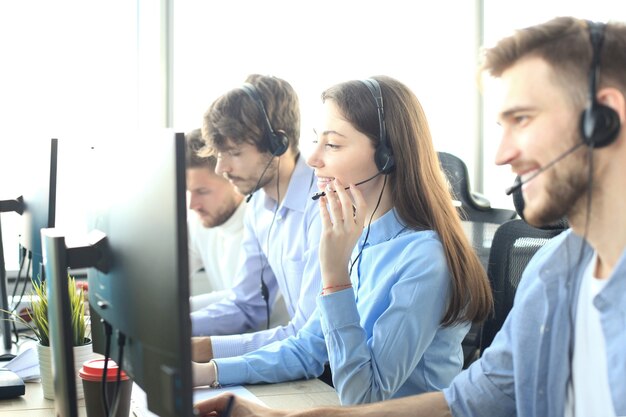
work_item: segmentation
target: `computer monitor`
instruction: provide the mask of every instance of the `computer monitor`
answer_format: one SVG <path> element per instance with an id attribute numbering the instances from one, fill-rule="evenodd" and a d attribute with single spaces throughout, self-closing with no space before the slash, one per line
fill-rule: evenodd
<path id="1" fill-rule="evenodd" d="M 0 221 L 0 307 L 3 311 L 0 315 L 2 319 L 2 328 L 3 342 L 0 354 L 3 358 L 10 359 L 13 357 L 13 353 L 10 329 L 9 301 L 7 279 L 2 235 L 1 218 Z M 21 214 L 23 211 L 23 201 L 21 195 L 18 199 L 4 200 L 0 200 L 0 213 L 5 212 L 15 212 Z M 17 281 L 15 285 L 17 286 Z"/>
<path id="2" fill-rule="evenodd" d="M 91 189 L 98 193 L 89 197 L 94 206 L 90 215 L 91 242 L 74 246 L 53 230 L 45 230 L 44 257 L 49 285 L 57 288 L 49 310 L 59 312 L 58 316 L 50 315 L 51 345 L 62 344 L 62 328 L 67 326 L 63 318 L 67 313 L 56 305 L 66 303 L 60 289 L 66 282 L 63 273 L 69 267 L 77 268 L 97 266 L 89 269 L 88 276 L 92 337 L 95 351 L 105 355 L 106 341 L 103 320 L 112 327 L 111 358 L 118 361 L 120 333 L 124 335 L 125 343 L 122 368 L 146 392 L 148 409 L 163 417 L 193 416 L 191 362 L 191 325 L 189 313 L 189 280 L 187 244 L 184 134 L 162 131 L 156 134 L 135 134 L 94 146 L 91 165 Z M 63 375 L 55 376 L 55 392 L 57 413 L 73 417 L 75 397 L 74 375 L 71 371 L 71 348 L 64 346 L 62 355 L 53 357 L 55 369 L 66 369 Z"/>
<path id="3" fill-rule="evenodd" d="M 34 167 L 34 172 L 29 173 L 26 187 L 23 192 L 24 204 L 24 210 L 22 214 L 22 229 L 20 235 L 20 246 L 26 250 L 31 268 L 26 275 L 37 281 L 43 279 L 41 233 L 41 229 L 55 227 L 58 160 L 58 139 L 51 139 L 50 146 L 50 153 L 33 151 L 29 166 Z"/>
<path id="4" fill-rule="evenodd" d="M 25 287 L 31 279 L 38 280 L 43 278 L 42 260 L 41 229 L 55 226 L 57 183 L 58 149 L 58 139 L 54 138 L 50 140 L 50 148 L 45 150 L 37 149 L 38 143 L 29 143 L 29 148 L 24 147 L 22 157 L 28 150 L 28 175 L 18 177 L 18 187 L 22 195 L 14 199 L 0 201 L 0 212 L 15 212 L 21 215 L 21 222 L 19 239 L 21 251 L 20 269 L 18 273 L 18 277 L 23 273 Z M 7 311 L 11 308 L 9 300 L 6 278 L 4 251 L 1 243 L 2 237 L 0 228 L 0 308 Z M 9 320 L 2 320 L 3 346 L 4 350 L 10 351 L 12 346 Z M 14 291 L 19 283 L 16 279 Z M 6 318 L 6 313 L 2 313 L 2 317 Z M 26 265 L 25 271 L 21 265 Z"/>

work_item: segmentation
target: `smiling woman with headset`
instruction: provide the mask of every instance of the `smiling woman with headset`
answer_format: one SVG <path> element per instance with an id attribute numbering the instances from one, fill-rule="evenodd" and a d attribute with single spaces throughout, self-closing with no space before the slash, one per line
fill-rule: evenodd
<path id="1" fill-rule="evenodd" d="M 323 228 L 319 247 L 323 289 L 317 300 L 318 309 L 297 335 L 242 356 L 215 360 L 218 373 L 213 379 L 223 385 L 282 381 L 320 376 L 326 362 L 330 362 L 334 383 L 343 404 L 365 403 L 445 388 L 461 369 L 463 360 L 461 343 L 472 321 L 484 320 L 492 305 L 490 288 L 485 272 L 466 238 L 434 150 L 424 113 L 415 95 L 403 84 L 387 76 L 342 83 L 328 89 L 322 95 L 325 116 L 317 130 L 315 144 L 307 163 L 316 170 L 320 192 L 311 197 L 318 199 Z"/>

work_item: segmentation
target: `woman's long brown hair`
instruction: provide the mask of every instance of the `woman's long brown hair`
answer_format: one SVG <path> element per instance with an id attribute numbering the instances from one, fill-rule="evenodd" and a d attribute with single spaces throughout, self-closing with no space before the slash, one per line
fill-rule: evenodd
<path id="1" fill-rule="evenodd" d="M 417 230 L 434 230 L 438 234 L 443 247 L 452 279 L 451 297 L 441 324 L 447 326 L 466 321 L 480 322 L 485 319 L 492 309 L 493 302 L 491 288 L 484 269 L 463 230 L 460 217 L 452 202 L 452 197 L 434 147 L 425 114 L 415 94 L 407 87 L 395 79 L 385 76 L 372 77 L 380 84 L 382 93 L 388 144 L 391 148 L 395 158 L 395 169 L 389 176 L 393 204 L 399 216 L 407 227 Z M 365 85 L 359 80 L 342 83 L 331 87 L 322 94 L 322 100 L 331 100 L 337 104 L 346 118 L 360 131 L 369 136 L 375 147 L 379 141 L 379 125 L 377 111 L 372 95 Z"/>

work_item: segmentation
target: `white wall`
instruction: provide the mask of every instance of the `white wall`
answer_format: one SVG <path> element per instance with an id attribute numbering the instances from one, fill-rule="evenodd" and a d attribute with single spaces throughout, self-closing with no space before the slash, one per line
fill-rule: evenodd
<path id="1" fill-rule="evenodd" d="M 18 197 L 22 179 L 33 175 L 28 167 L 36 153 L 49 153 L 50 138 L 59 138 L 59 153 L 63 164 L 59 173 L 59 206 L 57 224 L 72 225 L 75 221 L 84 191 L 88 189 L 88 167 L 83 166 L 77 155 L 69 155 L 66 151 L 72 147 L 80 152 L 94 137 L 105 137 L 135 125 L 137 117 L 136 95 L 136 5 L 130 0 L 108 0 L 104 2 L 73 0 L 0 1 L 0 200 Z M 17 270 L 17 236 L 21 218 L 13 213 L 2 214 L 2 230 L 8 270 Z"/>
<path id="2" fill-rule="evenodd" d="M 233 0 L 226 2 L 188 1 L 174 3 L 174 128 L 189 130 L 200 126 L 203 113 L 214 99 L 224 92 L 241 84 L 249 73 L 273 74 L 290 82 L 299 94 L 303 119 L 301 147 L 305 154 L 312 138 L 313 121 L 320 104 L 320 94 L 326 88 L 338 82 L 382 74 L 394 77 L 411 87 L 421 101 L 428 118 L 437 149 L 450 151 L 465 157 L 473 169 L 476 134 L 476 93 L 474 71 L 476 64 L 474 2 L 466 0 L 441 1 L 365 0 L 319 0 L 308 2 L 285 0 L 260 1 L 248 0 Z"/>
<path id="3" fill-rule="evenodd" d="M 437 149 L 457 154 L 467 162 L 471 174 L 484 161 L 484 192 L 496 207 L 511 207 L 510 199 L 501 191 L 513 181 L 508 168 L 496 168 L 492 163 L 498 141 L 489 94 L 485 96 L 484 151 L 481 156 L 476 149 L 478 118 L 476 78 L 476 6 L 481 0 L 414 1 L 396 0 L 318 0 L 311 2 L 284 0 L 231 0 L 224 2 L 197 0 L 110 0 L 103 2 L 76 0 L 0 1 L 0 198 L 14 198 L 19 189 L 18 173 L 26 173 L 31 153 L 41 150 L 39 144 L 18 152 L 14 146 L 18 141 L 60 139 L 60 150 L 68 141 L 79 149 L 94 138 L 101 139 L 142 122 L 162 125 L 163 81 L 163 39 L 151 40 L 163 25 L 162 4 L 172 4 L 173 59 L 171 83 L 173 127 L 184 132 L 199 126 L 205 109 L 223 92 L 241 84 L 249 72 L 272 74 L 289 80 L 300 94 L 303 117 L 302 151 L 306 152 L 321 90 L 337 82 L 380 74 L 391 75 L 413 88 L 425 109 Z M 486 45 L 517 28 L 539 22 L 560 14 L 569 14 L 599 20 L 626 20 L 626 13 L 621 1 L 607 0 L 586 1 L 484 0 Z M 72 165 L 72 188 L 59 184 L 59 223 L 70 224 L 80 208 L 81 191 L 90 184 L 80 184 L 81 170 L 88 171 L 75 157 L 65 155 Z M 3 214 L 2 222 L 5 251 L 16 252 L 18 222 L 16 215 Z M 7 268 L 16 269 L 18 260 L 10 255 Z"/>

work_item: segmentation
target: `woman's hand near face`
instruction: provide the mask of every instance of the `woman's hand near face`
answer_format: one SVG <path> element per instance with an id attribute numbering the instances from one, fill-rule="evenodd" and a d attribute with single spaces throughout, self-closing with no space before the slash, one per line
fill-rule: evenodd
<path id="1" fill-rule="evenodd" d="M 324 292 L 329 293 L 351 284 L 348 272 L 348 265 L 352 251 L 363 230 L 365 219 L 366 204 L 360 191 L 351 185 L 347 192 L 339 180 L 335 179 L 333 189 L 329 185 L 325 191 L 326 195 L 319 200 L 322 228 L 319 253 Z M 349 192 L 354 200 L 354 208 Z"/>

